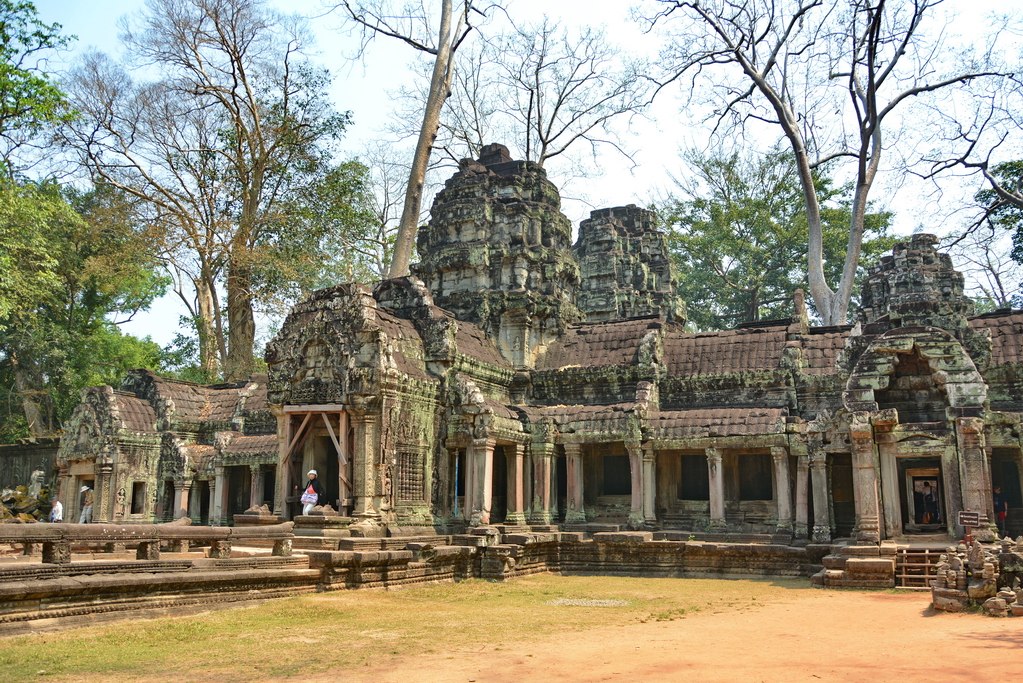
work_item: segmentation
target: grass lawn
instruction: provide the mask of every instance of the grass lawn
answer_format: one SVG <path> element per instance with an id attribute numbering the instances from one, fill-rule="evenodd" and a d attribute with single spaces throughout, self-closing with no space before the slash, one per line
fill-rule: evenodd
<path id="1" fill-rule="evenodd" d="M 605 577 L 564 577 L 544 573 L 502 584 L 478 580 L 387 590 L 346 591 L 275 600 L 260 604 L 181 617 L 131 620 L 54 632 L 0 638 L 0 679 L 9 680 L 44 678 L 87 680 L 184 677 L 233 681 L 301 675 L 303 665 L 351 668 L 399 655 L 441 652 L 455 644 L 459 650 L 517 648 L 532 641 L 607 625 L 680 619 L 700 611 L 741 610 L 793 596 L 793 591 L 811 590 L 805 580 L 654 579 Z"/>

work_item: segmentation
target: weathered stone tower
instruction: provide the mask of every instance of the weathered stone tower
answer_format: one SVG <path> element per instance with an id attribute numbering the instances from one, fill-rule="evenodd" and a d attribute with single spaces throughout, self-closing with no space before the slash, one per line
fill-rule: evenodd
<path id="1" fill-rule="evenodd" d="M 560 211 L 560 194 L 541 167 L 530 161 L 512 161 L 507 148 L 496 143 L 485 147 L 478 161 L 465 160 L 434 201 L 431 222 L 419 231 L 417 246 L 423 260 L 412 268 L 415 274 L 427 284 L 437 305 L 454 313 L 458 319 L 478 323 L 496 342 L 502 354 L 517 368 L 533 367 L 537 359 L 568 323 L 581 319 L 574 302 L 580 272 L 571 251 L 571 223 Z"/>
<path id="2" fill-rule="evenodd" d="M 657 230 L 655 213 L 632 205 L 596 210 L 580 226 L 578 238 L 574 250 L 581 268 L 581 282 L 576 301 L 587 322 L 600 322 L 657 315 L 680 324 L 685 323 L 685 305 L 677 295 L 671 260 L 668 253 L 665 235 Z"/>

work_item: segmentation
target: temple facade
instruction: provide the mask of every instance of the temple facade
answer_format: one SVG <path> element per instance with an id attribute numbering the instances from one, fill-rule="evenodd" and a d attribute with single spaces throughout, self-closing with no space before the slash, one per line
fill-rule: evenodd
<path id="1" fill-rule="evenodd" d="M 930 234 L 915 235 L 897 246 L 867 277 L 855 326 L 811 327 L 800 292 L 795 295 L 794 316 L 717 332 L 689 333 L 664 237 L 650 212 L 634 206 L 597 210 L 580 225 L 575 243 L 556 188 L 534 163 L 512 160 L 503 146 L 490 145 L 479 160 L 465 160 L 434 201 L 431 222 L 420 230 L 413 275 L 366 286 L 343 284 L 316 292 L 294 307 L 266 351 L 267 378 L 241 384 L 199 388 L 136 372 L 121 390 L 89 389 L 68 430 L 58 458 L 66 507 L 82 482 L 95 482 L 102 519 L 164 519 L 187 514 L 200 522 L 232 523 L 233 515 L 265 503 L 274 518 L 357 536 L 447 532 L 488 525 L 582 528 L 676 529 L 798 543 L 848 538 L 867 544 L 917 535 L 959 538 L 958 511 L 980 511 L 979 538 L 994 538 L 992 486 L 998 484 L 1011 507 L 1010 531 L 1023 532 L 1021 417 L 1023 413 L 1023 313 L 1008 310 L 975 317 L 960 276 Z M 303 518 L 299 498 L 308 469 L 317 469 L 331 505 Z"/>

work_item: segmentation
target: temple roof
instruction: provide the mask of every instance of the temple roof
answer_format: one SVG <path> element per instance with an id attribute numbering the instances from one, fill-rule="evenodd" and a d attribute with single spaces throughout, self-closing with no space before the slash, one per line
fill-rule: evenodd
<path id="1" fill-rule="evenodd" d="M 748 328 L 696 334 L 675 332 L 667 332 L 664 341 L 664 361 L 671 375 L 703 375 L 779 369 L 787 338 L 787 325 L 781 324 L 776 326 Z"/>

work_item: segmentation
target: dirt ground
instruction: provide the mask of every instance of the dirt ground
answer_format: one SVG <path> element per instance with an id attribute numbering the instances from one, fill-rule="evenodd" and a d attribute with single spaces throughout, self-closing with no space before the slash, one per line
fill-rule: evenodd
<path id="1" fill-rule="evenodd" d="M 393 658 L 377 667 L 352 671 L 331 671 L 319 679 L 303 680 L 396 682 L 425 681 L 447 682 L 660 680 L 681 681 L 961 681 L 1019 681 L 1023 652 L 1023 619 L 937 613 L 929 608 L 925 593 L 876 593 L 822 590 L 793 592 L 793 596 L 768 605 L 736 605 L 735 611 L 695 614 L 671 621 L 605 627 L 561 636 L 554 642 L 531 642 L 528 635 L 504 634 L 499 623 L 465 625 L 494 632 L 493 643 L 481 649 L 459 649 L 457 631 L 437 635 L 451 643 L 450 651 L 441 654 Z"/>

